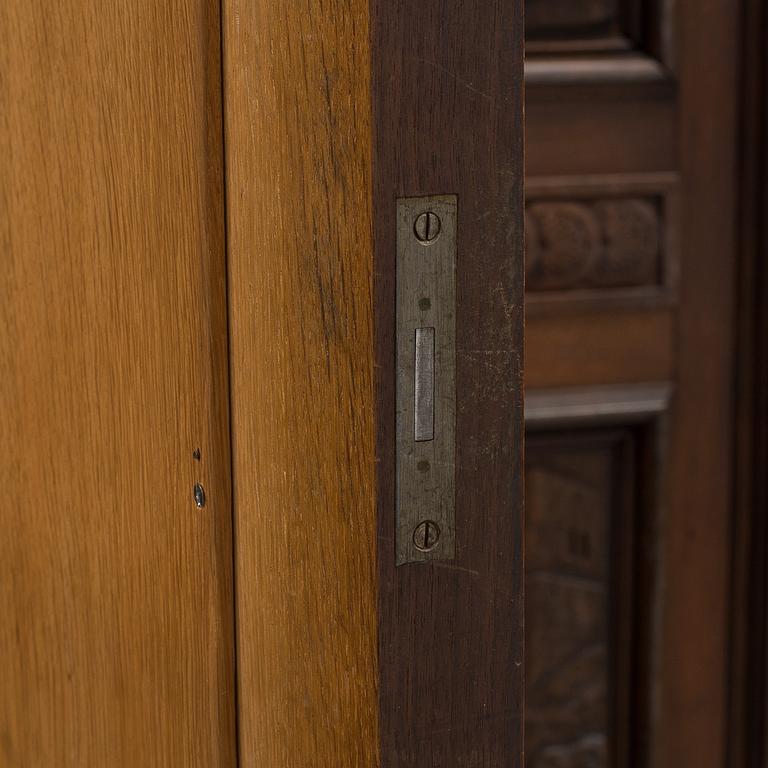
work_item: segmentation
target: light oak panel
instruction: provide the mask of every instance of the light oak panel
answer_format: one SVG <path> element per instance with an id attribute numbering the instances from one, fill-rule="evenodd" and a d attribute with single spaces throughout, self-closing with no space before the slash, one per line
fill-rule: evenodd
<path id="1" fill-rule="evenodd" d="M 372 299 L 370 62 L 368 0 L 286 2 L 277 0 L 226 0 L 224 7 L 225 86 L 232 393 L 234 439 L 240 753 L 242 768 L 300 766 L 354 768 L 378 764 L 376 629 Z"/>
<path id="2" fill-rule="evenodd" d="M 0 528 L 0 765 L 11 766 L 231 766 L 235 765 L 230 504 L 218 3 L 199 0 L 98 4 L 9 0 L 0 4 L 0 243 L 3 269 L 0 278 L 0 429 L 2 439 Z M 203 484 L 208 502 L 197 509 L 192 496 L 195 482 Z"/>

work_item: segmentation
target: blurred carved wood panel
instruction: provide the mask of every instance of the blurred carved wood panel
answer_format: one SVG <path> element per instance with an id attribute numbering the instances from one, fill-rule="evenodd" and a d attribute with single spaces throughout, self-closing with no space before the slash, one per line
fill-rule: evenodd
<path id="1" fill-rule="evenodd" d="M 660 282 L 660 213 L 657 199 L 621 198 L 612 200 L 531 202 L 526 209 L 526 233 L 528 258 L 527 285 L 530 291 L 541 291 L 602 286 L 634 286 L 655 285 Z"/>
<path id="2" fill-rule="evenodd" d="M 580 434 L 529 435 L 526 462 L 526 748 L 528 768 L 575 768 L 625 765 L 627 743 L 619 743 L 616 717 L 628 710 L 626 682 L 619 677 L 626 674 L 629 649 L 618 642 L 626 639 L 626 631 L 619 632 L 618 622 L 629 622 L 632 612 L 631 568 L 635 509 L 632 500 L 632 437 L 630 431 L 588 431 Z"/>
<path id="3" fill-rule="evenodd" d="M 0 433 L 3 439 L 0 481 L 0 764 L 5 767 L 235 766 L 235 744 L 231 528 L 218 3 L 201 0 L 93 4 L 7 0 L 0 5 L 0 150 L 2 171 L 0 309 Z M 206 504 L 196 504 L 193 488 L 200 483 Z"/>
<path id="4" fill-rule="evenodd" d="M 526 192 L 526 287 L 528 300 L 532 302 L 589 300 L 627 305 L 638 301 L 667 302 L 674 300 L 678 279 L 676 178 L 674 174 L 639 174 L 634 176 L 596 177 L 578 179 L 542 177 L 530 180 Z"/>
<path id="5" fill-rule="evenodd" d="M 561 391 L 576 387 L 671 385 L 676 395 L 653 459 L 667 477 L 657 509 L 664 511 L 664 524 L 654 528 L 648 546 L 650 575 L 638 585 L 637 608 L 653 618 L 639 644 L 637 690 L 647 691 L 634 716 L 615 721 L 640 748 L 630 750 L 639 768 L 719 767 L 724 753 L 729 559 L 730 461 L 732 407 L 733 287 L 736 197 L 735 193 L 738 35 L 740 4 L 727 0 L 647 0 L 593 3 L 528 0 L 529 43 L 526 60 L 526 185 L 527 189 L 526 386 Z M 559 479 L 537 479 L 538 494 L 553 494 Z M 589 406 L 596 419 L 606 405 L 593 400 Z M 664 588 L 650 594 L 648 585 L 661 581 Z M 608 620 L 607 633 L 618 631 L 615 619 Z"/>

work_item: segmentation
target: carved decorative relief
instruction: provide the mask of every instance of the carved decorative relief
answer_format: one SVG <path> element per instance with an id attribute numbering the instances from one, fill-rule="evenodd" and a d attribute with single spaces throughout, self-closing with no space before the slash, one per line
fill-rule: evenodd
<path id="1" fill-rule="evenodd" d="M 571 290 L 575 289 L 650 286 L 659 285 L 662 279 L 662 207 L 658 198 L 627 197 L 623 198 L 569 201 L 559 200 L 528 201 L 526 208 L 526 285 L 529 292 Z"/>
<path id="2" fill-rule="evenodd" d="M 607 768 L 612 732 L 611 718 L 617 707 L 613 697 L 616 689 L 615 640 L 617 563 L 617 523 L 624 511 L 617 504 L 616 484 L 618 471 L 616 441 L 574 438 L 537 440 L 534 435 L 526 451 L 526 740 L 527 768 Z"/>

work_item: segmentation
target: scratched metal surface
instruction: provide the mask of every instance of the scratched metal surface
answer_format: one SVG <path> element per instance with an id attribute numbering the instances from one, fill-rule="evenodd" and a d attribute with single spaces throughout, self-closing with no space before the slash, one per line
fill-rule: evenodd
<path id="1" fill-rule="evenodd" d="M 397 270 L 396 311 L 397 378 L 396 437 L 396 564 L 429 560 L 448 560 L 454 557 L 456 370 L 455 336 L 456 332 L 456 234 L 457 200 L 455 195 L 434 197 L 404 198 L 397 201 Z M 423 242 L 416 236 L 415 222 L 426 212 L 434 213 L 440 223 L 439 234 Z M 416 376 L 417 338 L 420 334 L 427 346 L 432 336 L 434 353 L 431 363 L 426 349 L 422 350 L 419 381 Z M 425 522 L 433 533 L 426 545 L 417 539 L 416 530 Z"/>

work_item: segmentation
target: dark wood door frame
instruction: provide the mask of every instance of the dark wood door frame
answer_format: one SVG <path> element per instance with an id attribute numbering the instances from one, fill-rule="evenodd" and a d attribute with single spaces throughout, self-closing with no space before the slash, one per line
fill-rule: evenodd
<path id="1" fill-rule="evenodd" d="M 768 763 L 768 574 L 768 521 L 765 516 L 768 497 L 768 149 L 768 28 L 768 14 L 762 0 L 743 0 L 742 9 L 740 165 L 739 274 L 737 305 L 737 397 L 736 404 L 732 640 L 731 694 L 729 756 L 730 765 L 742 768 L 764 768 Z"/>
<path id="2" fill-rule="evenodd" d="M 523 164 L 523 57 L 522 0 L 376 0 L 372 3 L 374 152 L 373 167 L 377 422 L 380 718 L 381 766 L 517 766 L 521 763 L 523 655 L 522 554 Z M 395 566 L 394 538 L 395 480 L 395 348 L 394 343 L 396 198 L 458 195 L 456 331 L 456 558 Z"/>

